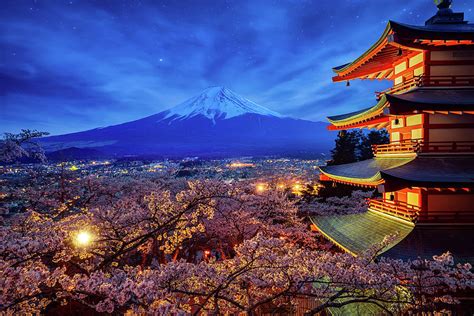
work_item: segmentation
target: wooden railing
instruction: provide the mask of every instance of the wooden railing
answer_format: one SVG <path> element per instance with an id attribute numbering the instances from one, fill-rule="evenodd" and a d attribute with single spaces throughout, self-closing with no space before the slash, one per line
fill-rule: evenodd
<path id="1" fill-rule="evenodd" d="M 443 76 L 429 76 L 422 75 L 418 76 L 415 76 L 400 83 L 380 92 L 375 92 L 378 100 L 384 94 L 395 94 L 405 92 L 412 89 L 416 87 L 442 87 L 444 86 L 449 87 L 456 86 L 454 87 L 467 86 L 474 86 L 474 76 L 470 75 Z"/>
<path id="2" fill-rule="evenodd" d="M 415 153 L 419 151 L 420 142 L 409 140 L 411 141 L 407 141 L 393 142 L 388 144 L 372 145 L 372 149 L 374 156 L 386 154 L 396 154 L 411 153 Z"/>
<path id="3" fill-rule="evenodd" d="M 462 211 L 440 212 L 429 212 L 423 211 L 420 207 L 399 201 L 386 201 L 379 199 L 368 199 L 369 208 L 373 210 L 388 214 L 414 222 L 425 223 L 474 223 L 474 211 Z"/>
<path id="4" fill-rule="evenodd" d="M 389 144 L 373 145 L 372 148 L 374 156 L 378 156 L 386 154 L 422 153 L 474 153 L 474 141 L 447 141 L 427 142 L 419 139 L 417 140 L 406 140 L 397 142 L 393 142 Z"/>
<path id="5" fill-rule="evenodd" d="M 404 92 L 413 88 L 421 86 L 421 80 L 422 76 L 415 76 L 401 83 L 394 85 L 394 86 L 379 92 L 376 92 L 377 99 L 380 99 L 383 94 L 395 94 L 400 92 Z"/>
<path id="6" fill-rule="evenodd" d="M 385 213 L 390 215 L 394 215 L 398 217 L 412 221 L 416 221 L 421 210 L 418 206 L 411 205 L 400 201 L 394 202 L 385 201 L 380 199 L 369 199 L 368 203 L 370 209 Z"/>

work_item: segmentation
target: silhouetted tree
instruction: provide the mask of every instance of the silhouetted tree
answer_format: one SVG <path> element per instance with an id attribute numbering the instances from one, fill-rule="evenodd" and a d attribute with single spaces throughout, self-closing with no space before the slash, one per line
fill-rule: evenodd
<path id="1" fill-rule="evenodd" d="M 328 163 L 328 165 L 335 165 L 349 163 L 357 161 L 356 149 L 360 141 L 360 131 L 347 131 L 343 130 L 339 132 L 339 133 L 335 141 L 335 148 L 331 151 L 332 159 Z"/>
<path id="2" fill-rule="evenodd" d="M 332 157 L 331 161 L 328 162 L 328 165 L 333 165 L 344 164 L 373 158 L 372 145 L 384 144 L 389 142 L 389 135 L 385 130 L 375 131 L 370 131 L 368 134 L 364 134 L 361 130 L 346 131 L 344 130 L 339 133 L 335 143 L 335 148 L 331 151 Z"/>
<path id="3" fill-rule="evenodd" d="M 370 131 L 367 135 L 361 134 L 361 138 L 358 147 L 358 160 L 364 160 L 368 159 L 373 158 L 372 146 L 375 145 L 385 144 L 389 142 L 389 136 L 387 130 L 382 130 L 378 131 Z"/>

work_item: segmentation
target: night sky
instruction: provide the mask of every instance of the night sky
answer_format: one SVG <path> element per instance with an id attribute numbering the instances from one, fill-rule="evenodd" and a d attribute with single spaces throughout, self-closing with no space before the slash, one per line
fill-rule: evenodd
<path id="1" fill-rule="evenodd" d="M 432 0 L 406 0 L 256 1 L 204 1 L 117 1 L 2 0 L 0 12 L 0 132 L 14 132 L 24 128 L 36 129 L 56 134 L 77 131 L 129 121 L 160 112 L 195 95 L 208 86 L 224 85 L 255 102 L 288 116 L 312 120 L 325 120 L 325 116 L 347 112 L 373 105 L 375 101 L 373 92 L 388 86 L 389 82 L 355 81 L 347 88 L 344 83 L 331 83 L 332 67 L 354 60 L 375 42 L 383 31 L 389 19 L 412 24 L 421 24 L 435 13 L 436 8 Z M 454 0 L 454 11 L 464 11 L 468 20 L 474 20 L 473 0 Z"/>

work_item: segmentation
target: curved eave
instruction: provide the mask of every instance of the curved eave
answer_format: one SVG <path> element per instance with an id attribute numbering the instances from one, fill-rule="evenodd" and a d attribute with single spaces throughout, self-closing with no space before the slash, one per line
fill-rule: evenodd
<path id="1" fill-rule="evenodd" d="M 385 182 L 382 176 L 381 171 L 398 168 L 412 161 L 416 157 L 395 157 L 379 158 L 374 158 L 341 165 L 332 165 L 319 167 L 324 180 L 339 182 L 351 185 L 366 186 L 375 187 Z"/>
<path id="2" fill-rule="evenodd" d="M 342 66 L 334 67 L 333 70 L 340 77 L 354 69 L 362 64 L 366 57 L 370 56 L 381 50 L 388 42 L 387 39 L 392 30 L 390 22 L 389 22 L 386 27 L 384 31 L 378 40 L 370 48 L 354 61 L 346 64 Z"/>
<path id="3" fill-rule="evenodd" d="M 397 59 L 404 58 L 414 53 L 418 53 L 422 49 L 430 46 L 422 46 L 422 41 L 435 41 L 439 40 L 452 41 L 466 41 L 472 46 L 474 38 L 474 24 L 468 24 L 443 25 L 417 26 L 413 26 L 392 21 L 389 21 L 384 31 L 378 40 L 365 52 L 353 62 L 333 68 L 336 75 L 333 79 L 334 82 L 366 77 L 382 79 L 388 77 L 386 71 L 392 68 L 393 58 Z M 387 50 L 395 50 L 402 49 L 402 56 L 384 57 L 385 62 L 378 61 L 378 65 L 366 66 L 369 64 L 377 64 L 374 60 L 376 59 L 378 53 L 382 52 L 384 56 L 387 56 Z M 392 46 L 391 48 L 386 46 Z"/>
<path id="4" fill-rule="evenodd" d="M 328 130 L 333 131 L 351 129 L 358 128 L 363 129 L 361 128 L 376 129 L 380 129 L 385 128 L 390 125 L 390 121 L 389 116 L 381 115 L 380 116 L 376 116 L 371 118 L 354 123 L 345 125 L 329 125 L 327 128 Z"/>
<path id="5" fill-rule="evenodd" d="M 377 172 L 374 176 L 367 178 L 354 178 L 342 176 L 339 176 L 325 172 L 320 166 L 319 168 L 321 173 L 328 177 L 332 181 L 350 185 L 374 187 L 376 187 L 379 185 L 384 183 L 384 181 L 381 176 L 380 172 Z"/>
<path id="6" fill-rule="evenodd" d="M 380 99 L 377 104 L 370 108 L 364 110 L 341 115 L 336 116 L 332 116 L 327 118 L 334 128 L 329 128 L 333 130 L 348 128 L 357 127 L 362 127 L 375 124 L 380 124 L 388 121 L 388 117 L 383 117 L 384 109 L 388 105 L 386 97 L 384 93 Z M 380 121 L 369 122 L 376 119 L 380 119 Z"/>

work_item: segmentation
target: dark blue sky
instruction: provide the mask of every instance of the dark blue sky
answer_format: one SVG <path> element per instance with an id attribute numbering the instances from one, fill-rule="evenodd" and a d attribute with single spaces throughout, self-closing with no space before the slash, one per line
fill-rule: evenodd
<path id="1" fill-rule="evenodd" d="M 356 81 L 347 89 L 344 83 L 331 83 L 332 67 L 345 63 L 357 57 L 379 37 L 389 19 L 412 24 L 421 24 L 436 12 L 432 0 L 404 0 L 256 1 L 204 1 L 135 1 L 103 0 L 99 1 L 19 0 L 3 0 L 0 12 L 0 132 L 17 131 L 22 128 L 33 128 L 57 134 L 116 124 L 153 114 L 175 105 L 213 85 L 224 85 L 255 102 L 286 115 L 311 120 L 323 120 L 328 115 L 351 111 L 372 105 L 374 101 L 373 91 L 386 87 L 387 82 Z M 454 11 L 464 11 L 468 20 L 474 20 L 472 0 L 454 0 Z"/>

